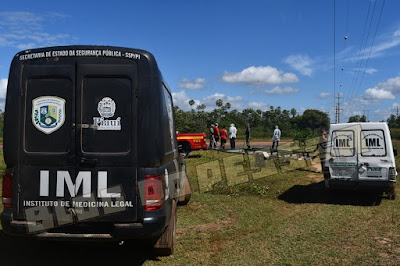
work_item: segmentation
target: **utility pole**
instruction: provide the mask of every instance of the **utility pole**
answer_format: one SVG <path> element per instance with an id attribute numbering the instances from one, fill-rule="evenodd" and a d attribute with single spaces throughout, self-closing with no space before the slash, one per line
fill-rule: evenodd
<path id="1" fill-rule="evenodd" d="M 366 118 L 366 122 L 369 122 L 368 118 L 369 116 L 369 111 L 371 110 L 363 110 L 363 114 Z"/>
<path id="2" fill-rule="evenodd" d="M 335 118 L 336 123 L 340 123 L 340 110 L 341 112 L 340 103 L 340 99 L 341 97 L 340 92 L 337 96 L 337 103 L 335 107 L 337 108 L 335 108 L 336 120 Z"/>
<path id="3" fill-rule="evenodd" d="M 399 116 L 399 106 L 397 106 L 397 112 L 396 113 L 398 118 Z"/>

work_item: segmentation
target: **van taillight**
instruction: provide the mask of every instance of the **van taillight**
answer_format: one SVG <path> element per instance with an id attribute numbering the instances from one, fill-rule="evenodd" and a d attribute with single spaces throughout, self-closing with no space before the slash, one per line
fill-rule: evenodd
<path id="1" fill-rule="evenodd" d="M 144 180 L 145 200 L 144 210 L 147 211 L 159 210 L 162 209 L 163 205 L 164 197 L 163 176 L 161 175 L 146 175 Z"/>
<path id="2" fill-rule="evenodd" d="M 389 170 L 388 179 L 391 181 L 395 181 L 396 179 L 396 171 L 394 167 L 390 167 Z"/>
<path id="3" fill-rule="evenodd" d="M 7 173 L 3 176 L 2 189 L 2 201 L 5 208 L 12 208 L 12 175 L 11 173 Z"/>

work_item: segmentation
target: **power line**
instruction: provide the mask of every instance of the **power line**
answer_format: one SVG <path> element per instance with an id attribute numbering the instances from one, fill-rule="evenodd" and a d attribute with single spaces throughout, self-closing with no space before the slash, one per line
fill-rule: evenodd
<path id="1" fill-rule="evenodd" d="M 364 78 L 367 67 L 369 61 L 376 36 L 378 30 L 382 15 L 385 3 L 385 0 L 383 0 L 382 6 L 381 9 L 379 16 L 378 22 L 376 27 L 374 35 L 371 46 L 369 52 L 364 69 L 360 82 L 359 87 L 355 96 L 356 98 L 358 94 L 362 84 L 363 78 Z"/>
<path id="2" fill-rule="evenodd" d="M 333 3 L 334 6 L 333 7 L 334 14 L 333 19 L 333 44 L 334 54 L 333 58 L 334 62 L 333 61 L 334 66 L 333 81 L 333 88 L 334 104 L 334 108 L 336 108 L 336 101 L 335 97 L 336 91 L 336 0 L 334 0 Z"/>
<path id="3" fill-rule="evenodd" d="M 371 7 L 371 1 L 369 1 L 369 4 L 366 18 L 364 24 L 364 28 L 362 37 L 360 47 L 358 53 L 360 56 L 361 54 L 361 53 L 364 41 L 366 29 L 367 29 L 368 21 L 369 16 Z M 357 74 L 354 74 L 350 87 L 351 88 L 351 92 L 347 95 L 352 95 L 347 98 L 351 98 L 351 97 L 353 94 L 354 87 L 353 87 L 356 75 Z M 359 56 L 356 62 L 355 69 L 355 70 L 358 74 L 359 63 L 361 62 L 361 57 Z"/>

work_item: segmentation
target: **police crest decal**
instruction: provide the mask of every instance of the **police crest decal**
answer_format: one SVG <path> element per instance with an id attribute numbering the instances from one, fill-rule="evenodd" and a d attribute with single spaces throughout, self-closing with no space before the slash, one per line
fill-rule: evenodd
<path id="1" fill-rule="evenodd" d="M 63 124 L 65 120 L 65 100 L 61 98 L 53 96 L 41 96 L 32 100 L 32 121 L 34 126 L 39 130 L 46 134 L 50 134 L 59 129 Z"/>

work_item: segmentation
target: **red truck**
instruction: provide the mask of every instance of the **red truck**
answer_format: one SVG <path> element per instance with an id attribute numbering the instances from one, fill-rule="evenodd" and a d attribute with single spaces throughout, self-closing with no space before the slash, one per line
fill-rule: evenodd
<path id="1" fill-rule="evenodd" d="M 177 135 L 177 139 L 181 154 L 185 157 L 187 157 L 189 153 L 193 150 L 197 150 L 202 149 L 204 150 L 208 148 L 208 146 L 206 143 L 206 134 L 204 133 L 178 133 Z"/>

